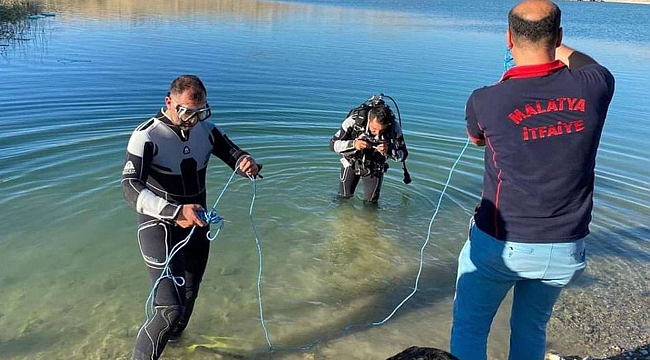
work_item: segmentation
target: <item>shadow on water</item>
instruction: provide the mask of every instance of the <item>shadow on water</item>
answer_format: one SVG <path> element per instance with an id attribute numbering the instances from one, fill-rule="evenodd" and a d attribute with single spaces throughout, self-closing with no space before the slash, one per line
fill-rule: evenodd
<path id="1" fill-rule="evenodd" d="M 269 329 L 275 351 L 271 353 L 266 345 L 238 353 L 216 348 L 199 347 L 196 351 L 225 355 L 227 359 L 246 359 L 283 358 L 291 353 L 302 351 L 314 351 L 327 342 L 341 339 L 354 334 L 362 333 L 376 327 L 367 324 L 382 321 L 411 291 L 416 272 L 405 272 L 394 276 L 390 281 L 363 288 L 364 295 L 355 293 L 338 299 L 335 310 L 325 325 L 316 321 L 307 329 L 297 329 L 294 333 L 277 336 L 274 332 L 278 325 L 271 325 Z M 435 288 L 436 290 L 420 290 L 396 312 L 384 326 L 413 312 L 431 307 L 438 302 L 448 300 L 453 292 L 455 277 L 455 268 L 453 263 L 446 266 L 425 266 L 422 271 L 420 286 L 426 283 L 427 288 Z M 283 304 L 265 306 L 265 314 L 290 313 L 293 318 L 313 318 L 314 306 L 310 304 L 291 306 Z M 314 346 L 308 349 L 298 349 L 302 347 L 308 347 L 315 342 Z M 340 311 L 346 308 L 355 309 L 351 311 Z"/>
<path id="2" fill-rule="evenodd" d="M 647 241 L 650 239 L 650 227 L 646 226 L 640 226 L 632 228 L 609 228 L 594 232 L 592 242 L 598 242 L 591 252 L 595 255 L 604 256 L 611 256 L 628 260 L 650 261 L 650 242 Z"/>
<path id="3" fill-rule="evenodd" d="M 0 353 L 3 357 L 7 357 L 9 358 L 39 353 L 61 342 L 61 337 L 54 334 L 42 331 L 19 335 L 19 336 L 15 338 L 7 340 L 0 340 Z"/>
<path id="4" fill-rule="evenodd" d="M 320 300 L 317 305 L 300 297 L 298 301 L 271 302 L 264 304 L 264 311 L 271 339 L 276 350 L 272 354 L 265 345 L 227 355 L 235 359 L 284 358 L 306 346 L 316 345 L 306 351 L 315 351 L 326 342 L 342 339 L 353 334 L 359 334 L 376 327 L 368 324 L 382 321 L 412 292 L 418 266 L 419 253 L 400 249 L 399 239 L 383 236 L 378 226 L 378 216 L 382 216 L 382 210 L 373 205 L 362 205 L 358 202 L 343 202 L 333 211 L 338 217 L 332 229 L 332 235 L 322 246 L 322 257 L 327 266 L 318 270 L 318 277 L 325 279 L 316 294 L 309 294 L 308 298 Z M 429 308 L 441 301 L 449 301 L 454 289 L 456 268 L 453 260 L 429 263 L 425 260 L 417 293 L 410 299 L 381 327 L 419 310 Z M 223 355 L 229 350 L 201 348 L 201 352 L 211 352 Z M 287 294 L 288 299 L 294 294 Z"/>
<path id="5" fill-rule="evenodd" d="M 604 262 L 608 263 L 619 262 L 622 264 L 646 263 L 650 263 L 650 255 L 648 252 L 648 239 L 650 239 L 650 228 L 644 226 L 640 226 L 635 228 L 624 228 L 602 229 L 592 232 L 587 239 L 587 257 L 590 264 L 588 267 L 595 266 L 600 266 Z M 570 287 L 585 288 L 602 283 L 606 280 L 599 277 L 588 271 L 570 285 Z"/>
<path id="6" fill-rule="evenodd" d="M 198 347 L 193 351 L 197 354 L 217 355 L 219 359 L 239 360 L 242 359 L 254 359 L 258 357 L 251 357 L 244 355 L 237 354 L 231 351 L 216 348 Z"/>
<path id="7" fill-rule="evenodd" d="M 359 257 L 368 256 L 364 242 L 381 237 L 377 230 L 371 230 L 382 210 L 375 207 L 361 207 L 345 202 L 338 205 L 336 214 L 341 218 L 338 225 L 341 231 L 334 231 L 327 244 L 325 258 L 334 267 L 331 288 L 323 288 L 320 295 L 312 296 L 318 299 L 332 298 L 335 293 L 336 306 L 330 306 L 331 316 L 321 321 L 315 321 L 306 326 L 282 325 L 273 320 L 269 321 L 272 342 L 279 351 L 271 354 L 265 346 L 230 355 L 232 359 L 284 358 L 292 347 L 308 345 L 320 338 L 322 342 L 342 339 L 348 336 L 365 332 L 373 327 L 364 324 L 383 320 L 411 291 L 418 267 L 402 267 L 396 264 L 392 273 L 381 272 L 385 276 L 379 281 L 364 281 L 369 270 L 357 263 Z M 423 309 L 430 308 L 442 301 L 449 301 L 454 292 L 456 272 L 456 262 L 449 259 L 448 263 L 437 262 L 433 264 L 425 262 L 418 291 L 388 322 L 392 322 Z M 272 303 L 265 307 L 265 313 L 274 316 L 282 314 L 293 319 L 316 319 L 313 304 L 304 302 L 288 306 L 284 303 Z M 516 275 L 501 258 L 514 252 L 502 247 L 488 250 L 472 248 L 469 255 L 473 262 L 494 262 L 512 277 Z M 597 231 L 592 236 L 603 239 L 645 235 L 649 229 L 643 227 L 632 230 L 621 229 L 607 232 Z M 615 254 L 625 260 L 629 258 L 628 253 L 634 253 L 634 244 L 618 247 Z M 576 275 L 577 279 L 569 286 L 584 286 L 598 280 Z M 612 256 L 608 250 L 601 246 L 587 252 L 594 256 Z M 337 285 L 337 278 L 344 277 L 346 272 L 359 276 Z M 378 242 L 373 243 L 380 253 L 393 250 Z M 210 352 L 226 355 L 228 351 L 222 350 L 201 349 L 202 352 Z M 502 293 L 501 301 L 513 286 L 514 280 Z M 461 277 L 461 282 L 474 275 L 469 273 Z M 354 226 L 364 226 L 366 230 L 357 232 Z M 280 334 L 280 329 L 284 326 L 292 328 Z M 488 310 L 494 315 L 499 307 Z M 555 296 L 551 296 L 549 301 L 555 302 Z M 356 325 L 345 331 L 349 325 Z M 641 254 L 638 259 L 646 258 Z M 483 331 L 487 334 L 489 327 Z"/>
<path id="8" fill-rule="evenodd" d="M 374 205 L 364 205 L 358 208 L 349 203 L 344 203 L 337 209 L 339 218 L 332 231 L 332 237 L 323 248 L 323 258 L 330 264 L 328 281 L 331 287 L 323 289 L 320 298 L 335 299 L 337 309 L 353 309 L 337 319 L 330 319 L 328 323 L 291 337 L 290 342 L 294 344 L 307 344 L 321 337 L 323 341 L 341 338 L 351 333 L 363 332 L 371 328 L 368 323 L 382 321 L 412 291 L 417 270 L 417 253 L 411 254 L 400 248 L 400 240 L 384 237 L 377 225 L 378 217 L 382 211 Z M 441 264 L 429 265 L 425 263 L 422 272 L 418 291 L 413 298 L 397 311 L 389 321 L 393 321 L 413 311 L 429 307 L 439 301 L 448 298 L 454 287 L 455 271 L 453 264 Z M 308 317 L 313 310 L 313 306 L 293 307 L 288 311 L 298 318 Z M 403 264 L 403 258 L 414 259 L 410 264 Z M 276 309 L 276 311 L 287 311 L 287 309 Z"/>

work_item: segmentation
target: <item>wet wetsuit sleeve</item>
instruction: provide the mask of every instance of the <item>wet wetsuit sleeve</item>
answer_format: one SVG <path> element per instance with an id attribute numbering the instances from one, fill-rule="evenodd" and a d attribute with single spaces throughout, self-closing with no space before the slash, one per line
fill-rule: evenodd
<path id="1" fill-rule="evenodd" d="M 402 130 L 398 123 L 395 123 L 393 132 L 394 134 L 394 152 L 391 148 L 391 158 L 396 161 L 400 162 L 405 161 L 408 156 L 408 152 Z"/>
<path id="2" fill-rule="evenodd" d="M 468 100 L 466 106 L 466 115 L 467 129 L 467 133 L 470 139 L 474 144 L 479 145 L 483 145 L 485 140 L 484 133 L 479 124 L 475 112 L 474 105 L 475 93 L 473 93 Z"/>
<path id="3" fill-rule="evenodd" d="M 355 121 L 352 117 L 348 117 L 343 122 L 340 129 L 334 135 L 331 139 L 330 144 L 330 149 L 336 153 L 345 154 L 351 153 L 355 151 L 354 144 L 354 139 L 352 135 L 354 125 Z"/>
<path id="4" fill-rule="evenodd" d="M 233 142 L 218 128 L 215 125 L 211 130 L 210 142 L 212 142 L 212 154 L 216 156 L 229 166 L 230 168 L 234 170 L 238 160 L 244 156 L 249 156 L 249 154 L 241 149 Z M 238 169 L 238 173 L 242 175 Z"/>
<path id="5" fill-rule="evenodd" d="M 155 144 L 149 140 L 145 132 L 136 130 L 133 134 L 129 142 L 121 182 L 124 197 L 129 205 L 139 213 L 151 216 L 160 219 L 174 220 L 180 211 L 181 205 L 171 203 L 155 194 L 147 188 L 147 179 L 154 154 L 156 151 Z"/>

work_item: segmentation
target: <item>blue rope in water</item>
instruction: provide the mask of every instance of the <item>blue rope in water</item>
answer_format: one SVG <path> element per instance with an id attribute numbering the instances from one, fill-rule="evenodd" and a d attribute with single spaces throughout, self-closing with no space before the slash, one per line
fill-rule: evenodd
<path id="1" fill-rule="evenodd" d="M 256 180 L 257 179 L 253 178 L 253 194 L 249 211 L 249 216 L 251 227 L 251 229 L 255 239 L 259 262 L 258 274 L 256 287 L 257 287 L 258 302 L 259 308 L 259 314 L 261 323 L 264 333 L 267 344 L 269 344 L 270 349 L 272 352 L 272 347 L 269 332 L 266 326 L 266 322 L 265 322 L 262 303 L 261 284 L 263 264 L 263 260 L 260 241 L 256 228 L 254 224 L 253 215 L 253 209 L 256 197 L 257 191 Z"/>
<path id="2" fill-rule="evenodd" d="M 321 337 L 308 344 L 303 346 L 285 347 L 275 347 L 272 342 L 266 324 L 263 311 L 261 288 L 262 270 L 263 259 L 260 242 L 253 220 L 253 207 L 256 197 L 257 190 L 255 178 L 253 180 L 253 194 L 249 211 L 249 217 L 258 252 L 259 264 L 259 268 L 257 282 L 257 287 L 259 311 L 260 320 L 264 333 L 266 341 L 271 352 L 281 350 L 306 350 L 310 349 L 322 341 L 333 337 L 337 335 L 344 335 L 353 328 L 358 327 L 369 327 L 382 325 L 386 322 L 417 292 L 423 266 L 424 262 L 424 251 L 430 240 L 431 231 L 434 220 L 440 209 L 442 200 L 450 183 L 452 175 L 457 165 L 460 161 L 469 144 L 469 139 L 468 139 L 458 157 L 450 169 L 446 182 L 442 190 L 435 209 L 430 221 L 427 233 L 426 239 L 420 250 L 420 254 L 419 267 L 415 281 L 415 285 L 412 292 L 394 308 L 394 309 L 387 317 L 380 321 L 364 324 L 354 324 L 346 326 L 341 333 Z"/>
<path id="3" fill-rule="evenodd" d="M 508 71 L 511 68 L 515 66 L 515 64 L 514 59 L 510 50 L 511 49 L 506 49 L 504 57 L 504 72 Z"/>
<path id="4" fill-rule="evenodd" d="M 176 254 L 189 242 L 197 226 L 193 226 L 187 237 L 175 245 L 170 251 L 165 260 L 161 274 L 154 284 L 145 303 L 145 321 L 139 330 L 138 335 L 149 324 L 153 317 L 155 311 L 155 307 L 154 303 L 157 289 L 161 281 L 167 278 L 174 282 L 175 286 L 181 287 L 185 285 L 185 278 L 173 276 L 170 267 L 171 261 Z M 224 218 L 219 215 L 216 210 L 218 204 L 225 192 L 227 188 L 232 181 L 238 170 L 234 170 L 211 209 L 208 211 L 197 211 L 197 215 L 208 224 L 214 224 L 218 225 L 215 235 L 211 236 L 211 231 L 205 235 L 210 242 L 215 240 L 225 225 Z M 239 163 L 238 161 L 234 169 L 238 168 Z"/>

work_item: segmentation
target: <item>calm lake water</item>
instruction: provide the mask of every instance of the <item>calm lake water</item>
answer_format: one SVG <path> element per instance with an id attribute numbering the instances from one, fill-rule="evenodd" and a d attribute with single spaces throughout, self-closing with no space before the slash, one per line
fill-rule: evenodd
<path id="1" fill-rule="evenodd" d="M 214 122 L 264 165 L 264 179 L 259 181 L 254 213 L 264 258 L 262 289 L 265 315 L 272 342 L 278 346 L 304 345 L 326 335 L 331 337 L 310 350 L 269 353 L 258 316 L 257 293 L 258 254 L 247 214 L 254 188 L 248 179 L 235 179 L 221 201 L 219 211 L 229 222 L 211 248 L 211 256 L 195 315 L 182 342 L 167 349 L 163 359 L 383 359 L 411 345 L 448 348 L 456 259 L 466 236 L 467 222 L 481 194 L 483 149 L 468 147 L 454 173 L 433 226 L 418 293 L 384 325 L 340 334 L 346 325 L 383 320 L 412 289 L 430 220 L 451 167 L 465 145 L 464 104 L 472 89 L 498 81 L 503 67 L 505 15 L 514 2 L 465 0 L 262 2 L 243 0 L 54 1 L 42 1 L 59 15 L 35 22 L 30 41 L 0 49 L 0 185 L 0 359 L 128 359 L 150 287 L 135 237 L 135 215 L 122 198 L 119 175 L 130 131 L 161 108 L 170 81 L 181 73 L 197 73 L 207 84 Z M 650 277 L 650 166 L 648 144 L 650 137 L 650 7 L 641 5 L 571 2 L 561 3 L 567 43 L 592 55 L 616 74 L 617 86 L 599 151 L 589 266 L 585 276 L 561 297 L 563 306 L 585 293 L 618 307 L 617 297 L 648 297 Z M 358 198 L 344 205 L 335 201 L 340 162 L 327 143 L 349 110 L 379 91 L 393 96 L 399 104 L 410 155 L 408 165 L 414 183 L 405 186 L 397 164 L 388 172 L 378 210 L 368 211 Z M 506 310 L 495 319 L 489 350 L 491 359 L 504 359 L 507 352 L 508 324 Z M 591 350 L 581 338 L 550 332 L 548 346 L 566 353 Z M 209 203 L 215 200 L 231 172 L 215 158 L 209 170 Z"/>

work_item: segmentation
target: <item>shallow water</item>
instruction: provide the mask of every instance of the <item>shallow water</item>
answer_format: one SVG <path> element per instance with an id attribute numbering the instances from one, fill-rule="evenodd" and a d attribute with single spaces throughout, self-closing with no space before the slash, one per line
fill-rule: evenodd
<path id="1" fill-rule="evenodd" d="M 118 180 L 130 131 L 160 108 L 169 82 L 180 73 L 197 73 L 207 85 L 215 123 L 264 164 L 264 179 L 258 182 L 254 214 L 264 257 L 262 289 L 265 318 L 275 346 L 306 345 L 321 337 L 329 337 L 309 351 L 269 353 L 258 316 L 257 291 L 258 257 L 248 217 L 253 187 L 247 179 L 235 179 L 221 201 L 219 211 L 229 222 L 214 244 L 196 312 L 183 342 L 166 350 L 164 359 L 260 358 L 295 359 L 383 359 L 413 344 L 448 348 L 456 258 L 466 235 L 467 221 L 481 194 L 482 150 L 469 147 L 458 164 L 433 226 L 418 293 L 384 325 L 340 333 L 349 324 L 382 320 L 411 291 L 430 220 L 451 167 L 465 144 L 464 103 L 473 89 L 498 80 L 502 66 L 505 15 L 512 2 L 502 0 L 488 6 L 467 1 L 369 2 L 324 1 L 320 3 L 235 1 L 43 1 L 59 13 L 58 17 L 38 20 L 32 40 L 3 50 L 0 62 L 0 98 L 6 109 L 0 113 L 0 202 L 0 304 L 0 359 L 127 359 L 141 321 L 149 283 L 135 240 L 135 215 L 123 200 Z M 581 292 L 606 293 L 614 278 L 619 292 L 634 294 L 648 291 L 650 180 L 647 140 L 650 136 L 648 86 L 650 78 L 650 8 L 638 5 L 594 3 L 562 3 L 566 42 L 588 53 L 610 68 L 618 82 L 599 152 L 589 268 L 585 277 L 562 297 Z M 349 109 L 379 91 L 395 97 L 401 109 L 410 155 L 408 165 L 414 183 L 405 186 L 397 164 L 388 173 L 378 210 L 366 209 L 358 198 L 343 204 L 335 201 L 339 162 L 327 144 Z M 501 312 L 495 321 L 490 346 L 491 358 L 504 359 L 508 340 L 507 313 Z M 215 200 L 231 172 L 215 158 L 209 170 L 209 199 Z M 585 350 L 579 340 L 548 334 L 553 346 L 566 353 Z M 193 353 L 188 345 L 207 344 Z"/>

